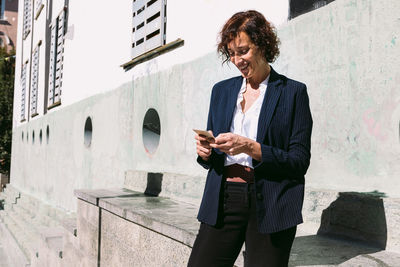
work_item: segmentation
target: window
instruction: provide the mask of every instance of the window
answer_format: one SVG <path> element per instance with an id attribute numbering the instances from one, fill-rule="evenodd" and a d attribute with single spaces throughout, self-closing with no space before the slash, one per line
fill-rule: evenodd
<path id="1" fill-rule="evenodd" d="M 35 0 L 35 18 L 36 20 L 39 16 L 44 6 L 43 1 L 44 0 Z"/>
<path id="2" fill-rule="evenodd" d="M 41 43 L 41 41 L 35 49 L 32 56 L 32 62 L 31 69 L 32 67 L 31 74 L 31 102 L 31 111 L 32 117 L 38 115 L 37 110 L 38 89 L 38 85 L 39 65 L 39 52 Z"/>
<path id="3" fill-rule="evenodd" d="M 61 98 L 62 76 L 64 45 L 65 16 L 65 11 L 64 9 L 51 25 L 51 33 L 50 54 L 49 75 L 48 108 L 50 108 L 61 103 Z"/>
<path id="4" fill-rule="evenodd" d="M 165 34 L 166 26 L 166 0 L 133 0 L 133 26 L 132 30 L 133 34 L 132 39 L 132 57 L 136 57 L 142 54 L 165 44 L 166 38 Z"/>
<path id="5" fill-rule="evenodd" d="M 23 39 L 25 39 L 29 34 L 31 30 L 31 0 L 24 0 L 24 7 L 23 24 Z"/>
<path id="6" fill-rule="evenodd" d="M 5 4 L 6 0 L 0 0 L 0 20 L 4 20 L 5 19 L 4 15 L 5 9 Z"/>
<path id="7" fill-rule="evenodd" d="M 24 121 L 25 119 L 25 111 L 26 93 L 26 80 L 27 70 L 28 60 L 24 65 L 23 63 L 21 74 L 21 121 Z"/>
<path id="8" fill-rule="evenodd" d="M 290 10 L 289 19 L 292 19 L 298 16 L 311 11 L 317 9 L 330 3 L 334 1 L 335 0 L 290 0 L 289 4 L 290 6 Z"/>

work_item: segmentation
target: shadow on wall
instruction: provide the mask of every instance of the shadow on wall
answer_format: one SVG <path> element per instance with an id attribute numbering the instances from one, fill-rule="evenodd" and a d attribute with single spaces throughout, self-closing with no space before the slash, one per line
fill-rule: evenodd
<path id="1" fill-rule="evenodd" d="M 344 192 L 339 194 L 338 199 L 332 203 L 328 208 L 323 211 L 321 221 L 321 225 L 318 231 L 318 234 L 340 236 L 362 241 L 382 249 L 386 249 L 387 235 L 387 229 L 385 213 L 382 197 L 384 195 L 377 193 L 366 193 Z"/>
<path id="2" fill-rule="evenodd" d="M 150 196 L 158 196 L 162 190 L 162 182 L 163 174 L 161 173 L 148 173 L 147 176 L 147 186 L 145 190 L 144 194 Z"/>
<path id="3" fill-rule="evenodd" d="M 297 237 L 294 242 L 291 257 L 291 266 L 326 265 L 338 265 L 360 255 L 368 254 L 380 251 L 386 248 L 387 236 L 387 227 L 384 207 L 382 198 L 384 195 L 377 192 L 368 193 L 342 192 L 336 200 L 330 204 L 328 208 L 323 211 L 321 219 L 321 224 L 317 235 Z"/>

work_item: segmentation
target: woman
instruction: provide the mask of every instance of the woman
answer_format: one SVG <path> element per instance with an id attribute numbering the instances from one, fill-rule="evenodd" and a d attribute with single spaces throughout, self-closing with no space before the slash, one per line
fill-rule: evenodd
<path id="1" fill-rule="evenodd" d="M 299 82 L 289 79 L 273 70 L 270 65 L 279 54 L 278 41 L 274 27 L 258 12 L 253 10 L 234 14 L 225 24 L 220 34 L 218 49 L 226 61 L 230 60 L 241 72 L 241 76 L 219 82 L 213 87 L 208 118 L 207 129 L 217 137 L 213 141 L 201 135 L 196 135 L 198 162 L 209 171 L 198 216 L 201 225 L 193 247 L 188 266 L 232 266 L 245 242 L 245 266 L 287 266 L 291 248 L 296 232 L 296 225 L 302 223 L 301 211 L 304 193 L 304 177 L 309 165 L 312 122 L 306 86 Z"/>

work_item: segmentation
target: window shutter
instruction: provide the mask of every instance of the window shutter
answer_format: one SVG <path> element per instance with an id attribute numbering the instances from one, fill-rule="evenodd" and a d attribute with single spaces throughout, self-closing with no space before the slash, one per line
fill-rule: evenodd
<path id="1" fill-rule="evenodd" d="M 56 42 L 57 43 L 56 62 L 55 78 L 54 97 L 54 101 L 59 103 L 61 94 L 62 78 L 63 59 L 64 45 L 64 35 L 65 11 L 62 11 L 58 18 L 57 28 L 58 26 Z"/>
<path id="2" fill-rule="evenodd" d="M 24 8 L 23 25 L 23 39 L 24 39 L 29 35 L 31 28 L 31 0 L 24 0 Z"/>
<path id="3" fill-rule="evenodd" d="M 132 57 L 138 56 L 146 52 L 161 46 L 165 44 L 166 12 L 166 0 L 133 0 L 133 24 L 132 33 L 133 31 L 132 40 Z"/>
<path id="4" fill-rule="evenodd" d="M 25 113 L 26 87 L 26 80 L 27 66 L 28 62 L 27 62 L 22 66 L 21 81 L 21 120 L 25 120 Z"/>
<path id="5" fill-rule="evenodd" d="M 61 98 L 62 76 L 63 65 L 64 43 L 65 19 L 65 11 L 64 9 L 56 19 L 51 27 L 50 67 L 49 70 L 49 82 L 48 101 L 48 105 L 50 106 L 56 103 L 60 102 Z"/>
<path id="6" fill-rule="evenodd" d="M 56 48 L 57 36 L 57 24 L 58 20 L 56 20 L 54 24 L 54 25 L 51 26 L 51 35 L 50 50 L 50 54 L 49 75 L 49 79 L 48 100 L 48 105 L 50 105 L 54 104 L 54 89 L 56 73 L 55 74 L 56 68 L 55 69 L 56 56 L 56 52 L 57 46 Z"/>
<path id="7" fill-rule="evenodd" d="M 31 92 L 31 113 L 32 115 L 37 114 L 37 109 L 38 89 L 38 80 L 39 60 L 39 50 L 40 46 L 37 46 L 33 53 L 32 61 L 32 65 Z"/>

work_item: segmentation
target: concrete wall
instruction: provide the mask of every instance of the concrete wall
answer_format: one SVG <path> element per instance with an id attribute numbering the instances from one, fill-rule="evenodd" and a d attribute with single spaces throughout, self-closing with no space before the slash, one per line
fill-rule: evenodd
<path id="1" fill-rule="evenodd" d="M 11 174 L 11 183 L 24 192 L 57 206 L 74 210 L 73 190 L 81 188 L 102 188 L 123 187 L 125 172 L 129 170 L 140 170 L 156 172 L 168 172 L 205 177 L 205 172 L 196 162 L 194 135 L 193 128 L 205 128 L 211 86 L 222 77 L 231 77 L 235 71 L 232 67 L 222 67 L 215 53 L 213 53 L 195 61 L 174 67 L 169 70 L 138 79 L 112 91 L 94 96 L 46 115 L 14 129 Z M 146 151 L 142 139 L 143 121 L 146 111 L 152 107 L 158 112 L 161 123 L 160 141 L 155 153 L 151 154 Z M 84 128 L 87 117 L 91 118 L 93 127 L 91 144 L 88 148 L 84 143 Z M 50 131 L 47 138 L 47 127 Z"/>
<path id="2" fill-rule="evenodd" d="M 126 72 L 119 66 L 131 60 L 132 16 L 132 1 L 122 1 L 108 5 L 100 4 L 96 0 L 76 1 L 54 0 L 42 2 L 46 4 L 37 19 L 33 19 L 32 31 L 26 39 L 22 39 L 23 12 L 19 13 L 20 25 L 18 31 L 18 39 L 21 44 L 17 49 L 14 108 L 14 127 L 21 125 L 21 84 L 20 80 L 22 64 L 28 61 L 28 72 L 30 68 L 31 54 L 41 39 L 43 43 L 40 50 L 38 107 L 39 115 L 34 118 L 26 118 L 30 120 L 35 120 L 44 115 L 45 82 L 45 43 L 51 41 L 46 39 L 46 18 L 52 23 L 67 4 L 68 12 L 67 31 L 65 37 L 61 105 L 48 111 L 53 112 L 91 96 L 112 90 L 133 79 L 170 68 L 175 65 L 191 61 L 215 50 L 215 46 L 217 34 L 225 21 L 235 12 L 251 8 L 255 8 L 261 11 L 276 24 L 280 24 L 286 21 L 288 14 L 288 2 L 284 1 L 278 4 L 271 0 L 261 2 L 254 0 L 245 2 L 237 0 L 212 1 L 206 0 L 197 1 L 169 0 L 167 4 L 167 18 L 166 41 L 168 43 L 180 38 L 185 41 L 185 46 L 136 67 L 134 71 Z M 24 1 L 20 1 L 18 9 L 23 10 Z M 27 79 L 27 93 L 29 90 L 29 82 L 30 78 L 28 73 Z M 29 94 L 26 93 L 26 106 L 28 109 Z M 34 5 L 32 14 L 36 15 Z"/>
<path id="3" fill-rule="evenodd" d="M 400 196 L 400 184 L 396 182 L 400 172 L 400 138 L 399 134 L 400 112 L 400 76 L 399 72 L 400 60 L 400 22 L 397 10 L 400 6 L 400 1 L 353 0 L 349 1 L 338 0 L 322 8 L 294 19 L 286 25 L 279 28 L 279 35 L 282 41 L 281 55 L 275 65 L 277 69 L 291 77 L 301 80 L 307 84 L 314 121 L 312 141 L 312 161 L 307 177 L 307 185 L 316 188 L 323 188 L 344 191 L 370 191 L 377 190 L 396 197 Z"/>
<path id="4" fill-rule="evenodd" d="M 14 128 L 11 179 L 11 183 L 22 191 L 55 205 L 74 210 L 73 188 L 104 188 L 119 187 L 123 185 L 125 171 L 136 170 L 155 172 L 165 172 L 204 177 L 205 171 L 195 163 L 195 146 L 192 128 L 205 128 L 211 86 L 215 81 L 238 74 L 234 67 L 222 66 L 216 54 L 212 52 L 186 63 L 174 65 L 172 60 L 170 67 L 162 69 L 160 61 L 179 54 L 178 49 L 128 72 L 135 79 L 109 92 L 89 97 L 79 102 L 65 106 L 26 124 Z M 306 178 L 308 187 L 346 191 L 379 191 L 391 196 L 399 197 L 400 184 L 396 183 L 400 167 L 399 123 L 400 119 L 399 90 L 400 75 L 396 72 L 400 62 L 398 40 L 400 25 L 396 11 L 400 4 L 394 1 L 354 0 L 350 1 L 338 0 L 322 8 L 299 17 L 279 27 L 278 34 L 281 40 L 281 56 L 274 66 L 276 70 L 307 84 L 314 121 L 311 166 Z M 143 118 L 148 108 L 154 108 L 159 114 L 161 125 L 160 142 L 154 154 L 147 153 L 143 145 L 142 132 Z M 84 144 L 84 124 L 88 116 L 92 117 L 93 125 L 92 143 L 88 149 Z M 78 87 L 78 81 L 75 88 L 70 84 L 64 91 L 86 90 L 86 87 Z M 98 78 L 97 85 L 108 76 L 89 75 L 88 80 Z M 46 140 L 46 126 L 50 129 L 49 143 Z M 38 137 L 41 129 L 43 137 L 41 146 Z M 147 67 L 148 75 L 138 75 Z M 35 143 L 32 144 L 32 131 L 35 131 Z"/>

